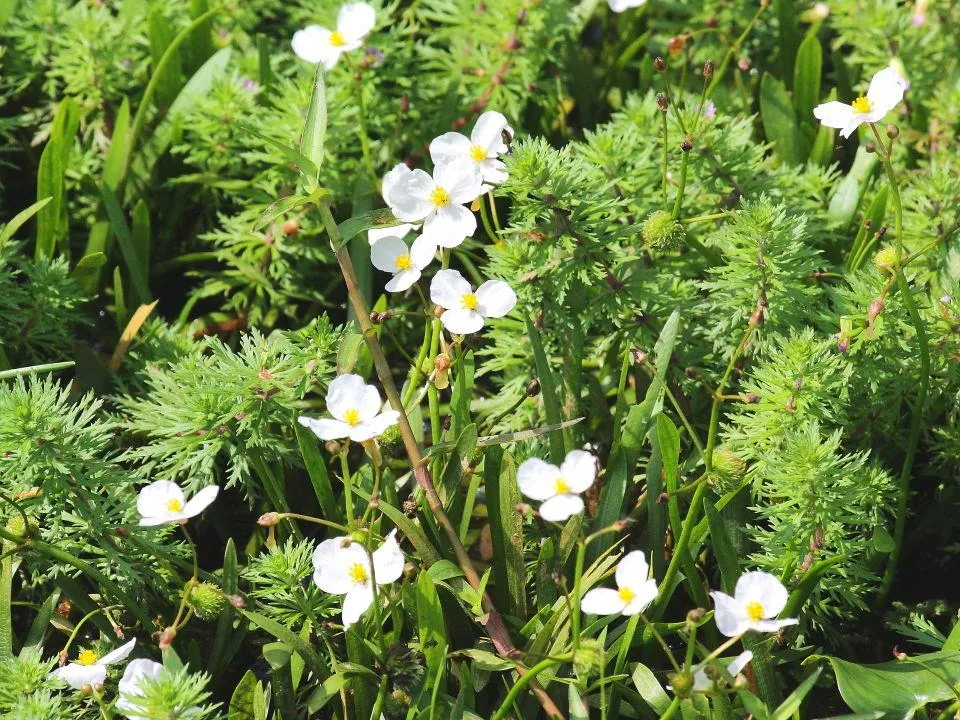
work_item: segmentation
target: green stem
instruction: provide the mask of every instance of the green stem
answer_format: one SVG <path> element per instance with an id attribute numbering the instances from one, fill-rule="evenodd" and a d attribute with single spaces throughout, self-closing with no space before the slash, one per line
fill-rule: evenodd
<path id="1" fill-rule="evenodd" d="M 665 712 L 660 716 L 660 720 L 669 720 L 676 712 L 680 705 L 681 700 L 679 696 L 675 696 Z"/>
<path id="2" fill-rule="evenodd" d="M 574 585 L 572 595 L 572 602 L 570 606 L 571 622 L 572 644 L 574 654 L 578 650 L 580 643 L 581 612 L 580 607 L 580 595 L 585 556 L 586 542 L 582 539 L 577 545 L 577 552 L 575 564 Z"/>
<path id="3" fill-rule="evenodd" d="M 16 377 L 47 372 L 52 372 L 73 367 L 76 363 L 72 361 L 64 361 L 37 365 L 0 371 L 0 380 L 3 380 Z"/>
<path id="4" fill-rule="evenodd" d="M 722 80 L 735 53 L 738 51 L 763 12 L 770 3 L 761 2 L 760 6 L 744 30 L 734 43 L 728 50 L 715 73 L 713 78 L 707 89 L 705 96 L 709 97 L 713 91 Z"/>
<path id="5" fill-rule="evenodd" d="M 686 182 L 689 159 L 689 151 L 684 151 L 682 156 L 680 177 L 679 182 L 678 189 L 672 213 L 673 220 L 677 220 L 679 216 L 682 204 L 684 190 Z"/>
<path id="6" fill-rule="evenodd" d="M 341 470 L 342 480 L 344 487 L 344 498 L 347 527 L 353 527 L 355 523 L 353 496 L 352 478 L 349 467 L 349 463 L 347 455 L 349 447 L 349 440 L 341 448 L 339 455 Z"/>
<path id="7" fill-rule="evenodd" d="M 574 657 L 570 654 L 552 658 L 547 658 L 538 663 L 521 675 L 511 688 L 497 711 L 491 718 L 491 720 L 503 720 L 507 715 L 511 707 L 527 684 L 531 683 L 542 672 L 552 667 L 571 661 Z"/>
<path id="8" fill-rule="evenodd" d="M 12 608 L 13 562 L 13 555 L 11 551 L 18 547 L 15 543 L 8 541 L 2 542 L 3 556 L 0 562 L 0 661 L 9 660 L 13 655 Z"/>
<path id="9" fill-rule="evenodd" d="M 499 241 L 497 235 L 491 224 L 486 205 L 480 197 L 479 205 L 481 220 L 487 235 L 491 242 L 497 245 Z"/>
<path id="10" fill-rule="evenodd" d="M 641 612 L 639 615 L 640 619 L 651 633 L 661 647 L 676 672 L 680 672 L 681 668 L 670 648 L 652 622 Z"/>
<path id="11" fill-rule="evenodd" d="M 669 204 L 668 195 L 668 182 L 667 178 L 668 174 L 669 141 L 667 112 L 661 110 L 663 131 L 663 143 L 662 180 L 662 189 L 664 208 L 665 210 Z"/>

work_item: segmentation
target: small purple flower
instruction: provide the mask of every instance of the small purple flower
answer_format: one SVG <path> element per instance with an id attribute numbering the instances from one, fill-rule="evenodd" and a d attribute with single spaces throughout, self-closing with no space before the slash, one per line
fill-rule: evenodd
<path id="1" fill-rule="evenodd" d="M 246 90 L 252 92 L 257 92 L 260 88 L 258 83 L 252 79 L 248 78 L 242 78 L 242 87 Z"/>
<path id="2" fill-rule="evenodd" d="M 926 22 L 926 15 L 918 12 L 912 15 L 912 23 L 915 27 L 919 27 L 923 26 Z"/>
<path id="3" fill-rule="evenodd" d="M 369 67 L 378 68 L 382 66 L 384 61 L 384 53 L 379 48 L 371 46 L 366 48 L 364 52 L 363 61 L 364 64 Z"/>
<path id="4" fill-rule="evenodd" d="M 120 62 L 121 67 L 125 69 L 129 69 L 132 65 L 132 63 L 131 59 L 127 58 L 123 58 Z"/>
<path id="5" fill-rule="evenodd" d="M 708 120 L 714 118 L 717 110 L 715 104 L 711 101 L 708 100 L 705 111 L 705 116 Z"/>

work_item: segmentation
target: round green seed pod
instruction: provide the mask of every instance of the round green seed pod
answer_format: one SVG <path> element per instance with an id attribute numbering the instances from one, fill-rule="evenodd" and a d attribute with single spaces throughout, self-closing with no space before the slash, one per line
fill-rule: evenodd
<path id="1" fill-rule="evenodd" d="M 222 590 L 212 583 L 204 582 L 194 585 L 190 590 L 187 602 L 198 618 L 202 620 L 211 620 L 219 616 L 224 604 L 225 600 Z"/>
<path id="2" fill-rule="evenodd" d="M 718 491 L 722 493 L 728 492 L 739 487 L 747 471 L 746 462 L 728 449 L 720 448 L 713 455 L 713 464 L 711 477 Z"/>
<path id="3" fill-rule="evenodd" d="M 578 677 L 585 679 L 599 675 L 606 661 L 606 654 L 603 645 L 597 640 L 593 638 L 583 638 L 580 643 L 573 660 L 574 669 Z"/>
<path id="4" fill-rule="evenodd" d="M 682 224 L 674 220 L 669 212 L 661 210 L 650 213 L 642 225 L 642 235 L 645 243 L 650 247 L 659 251 L 668 251 L 678 249 L 684 245 L 686 237 L 685 230 Z"/>
<path id="5" fill-rule="evenodd" d="M 880 249 L 873 257 L 873 264 L 875 268 L 884 273 L 891 274 L 895 273 L 896 255 L 896 249 L 889 245 Z"/>

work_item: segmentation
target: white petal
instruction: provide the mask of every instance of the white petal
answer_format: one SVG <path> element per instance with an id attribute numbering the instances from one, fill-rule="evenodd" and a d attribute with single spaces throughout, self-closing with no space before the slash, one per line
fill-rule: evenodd
<path id="1" fill-rule="evenodd" d="M 140 490 L 137 501 L 137 510 L 144 518 L 164 516 L 169 513 L 168 507 L 173 500 L 182 507 L 184 500 L 184 494 L 177 484 L 166 480 L 158 480 L 146 486 Z"/>
<path id="2" fill-rule="evenodd" d="M 390 427 L 397 424 L 400 416 L 399 411 L 391 410 L 385 410 L 381 413 L 365 423 L 374 432 L 373 437 L 379 436 Z"/>
<path id="3" fill-rule="evenodd" d="M 348 628 L 359 620 L 363 613 L 371 606 L 374 597 L 372 585 L 355 589 L 345 595 L 342 607 L 342 621 L 345 628 Z"/>
<path id="4" fill-rule="evenodd" d="M 396 258 L 410 253 L 404 241 L 397 237 L 387 236 L 376 241 L 371 248 L 371 262 L 378 269 L 385 272 L 394 273 L 398 271 L 396 264 Z"/>
<path id="5" fill-rule="evenodd" d="M 521 463 L 517 470 L 517 482 L 522 495 L 537 501 L 544 501 L 557 494 L 556 482 L 560 475 L 559 468 L 538 458 L 531 458 Z"/>
<path id="6" fill-rule="evenodd" d="M 397 218 L 404 221 L 413 222 L 419 221 L 427 217 L 435 207 L 428 197 L 435 186 L 432 178 L 422 169 L 411 170 L 402 165 L 395 168 L 387 174 L 396 173 L 391 179 L 389 185 L 385 177 L 382 191 L 385 200 Z"/>
<path id="7" fill-rule="evenodd" d="M 366 391 L 367 385 L 361 376 L 354 374 L 343 374 L 331 381 L 326 394 L 327 409 L 333 417 L 343 420 L 346 412 L 352 409 L 358 411 Z"/>
<path id="8" fill-rule="evenodd" d="M 726 636 L 731 637 L 741 634 L 747 630 L 750 624 L 744 612 L 742 605 L 730 596 L 718 591 L 710 592 L 715 604 L 715 613 L 714 618 L 719 631 Z"/>
<path id="9" fill-rule="evenodd" d="M 123 675 L 118 684 L 118 697 L 115 708 L 130 718 L 130 714 L 138 717 L 145 714 L 142 707 L 136 701 L 143 696 L 141 686 L 146 679 L 155 680 L 163 674 L 164 668 L 162 664 L 148 659 L 134 659 L 126 666 Z"/>
<path id="10" fill-rule="evenodd" d="M 372 30 L 375 24 L 375 11 L 369 4 L 362 2 L 344 4 L 340 9 L 337 20 L 337 28 L 348 44 L 360 41 Z"/>
<path id="11" fill-rule="evenodd" d="M 572 450 L 566 456 L 559 469 L 562 477 L 571 490 L 578 493 L 586 491 L 594 482 L 597 471 L 597 458 L 590 453 L 580 450 Z"/>
<path id="12" fill-rule="evenodd" d="M 845 128 L 849 123 L 855 114 L 853 109 L 850 105 L 837 101 L 832 101 L 816 106 L 813 111 L 814 116 L 823 124 L 828 127 L 839 129 Z"/>
<path id="13" fill-rule="evenodd" d="M 609 588 L 600 588 L 590 590 L 582 597 L 580 605 L 582 611 L 589 614 L 600 615 L 602 616 L 619 614 L 624 610 L 625 604 L 617 591 Z"/>
<path id="14" fill-rule="evenodd" d="M 104 666 L 116 663 L 125 660 L 133 650 L 136 644 L 135 638 L 100 658 L 96 663 Z"/>
<path id="15" fill-rule="evenodd" d="M 474 163 L 468 159 L 462 159 L 439 165 L 434 172 L 434 178 L 438 186 L 442 187 L 449 193 L 452 203 L 470 203 L 480 195 L 482 181 Z"/>
<path id="16" fill-rule="evenodd" d="M 645 4 L 646 0 L 608 0 L 608 5 L 613 12 L 620 13 L 628 9 L 638 7 Z"/>
<path id="17" fill-rule="evenodd" d="M 852 115 L 850 120 L 844 128 L 840 132 L 841 137 L 845 138 L 849 138 L 852 133 L 864 122 L 867 120 L 868 116 L 855 114 Z"/>
<path id="18" fill-rule="evenodd" d="M 774 617 L 785 608 L 788 597 L 787 590 L 779 580 L 774 575 L 761 571 L 754 571 L 743 574 L 738 580 L 735 589 L 735 596 L 737 603 L 743 606 L 753 602 L 759 603 L 763 607 L 765 619 Z"/>
<path id="19" fill-rule="evenodd" d="M 105 680 L 107 672 L 106 666 L 97 664 L 83 665 L 76 663 L 71 663 L 52 672 L 51 676 L 61 679 L 67 683 L 71 688 L 80 689 L 87 685 L 102 685 Z"/>
<path id="20" fill-rule="evenodd" d="M 495 159 L 488 159 L 478 163 L 478 168 L 485 183 L 489 183 L 496 185 L 506 181 L 509 177 L 506 171 L 506 166 L 503 161 Z M 493 188 L 485 186 L 483 191 L 486 192 Z"/>
<path id="21" fill-rule="evenodd" d="M 392 193 L 402 184 L 407 182 L 413 170 L 404 163 L 398 163 L 389 171 L 384 176 L 381 186 L 381 192 L 385 201 L 389 206 L 391 203 L 390 198 Z M 376 230 L 373 232 L 380 232 L 380 230 Z M 388 230 L 384 227 L 383 231 Z M 392 230 L 395 228 L 388 228 Z"/>
<path id="22" fill-rule="evenodd" d="M 470 210 L 462 205 L 452 204 L 439 208 L 434 212 L 427 216 L 424 222 L 424 233 L 433 236 L 440 247 L 451 248 L 460 245 L 464 238 L 472 236 L 476 230 L 477 226 L 476 218 Z"/>
<path id="23" fill-rule="evenodd" d="M 363 547 L 345 537 L 338 537 L 323 541 L 314 551 L 312 560 L 315 569 L 314 580 L 317 585 L 322 591 L 333 594 L 345 594 L 355 588 L 356 584 L 347 573 L 354 564 L 358 563 L 365 567 L 369 567 L 369 560 Z"/>
<path id="24" fill-rule="evenodd" d="M 479 287 L 476 293 L 478 303 L 477 311 L 485 317 L 497 318 L 506 315 L 516 306 L 517 296 L 507 283 L 499 280 L 488 280 Z"/>
<path id="25" fill-rule="evenodd" d="M 326 66 L 326 61 L 335 56 L 339 57 L 339 52 L 330 43 L 330 37 L 331 31 L 318 25 L 311 25 L 294 33 L 291 44 L 293 50 L 297 56 L 306 61 L 315 64 L 323 61 Z"/>
<path id="26" fill-rule="evenodd" d="M 195 517 L 208 507 L 217 497 L 219 490 L 219 486 L 215 485 L 209 485 L 199 491 L 187 502 L 182 511 L 182 515 L 187 518 Z"/>
<path id="27" fill-rule="evenodd" d="M 457 132 L 448 132 L 437 137 L 430 143 L 429 150 L 432 161 L 436 165 L 449 163 L 470 158 L 471 143 L 469 139 Z"/>
<path id="28" fill-rule="evenodd" d="M 617 566 L 615 577 L 618 587 L 625 587 L 634 590 L 641 587 L 647 582 L 649 573 L 649 567 L 644 552 L 637 550 L 626 554 L 620 561 Z"/>
<path id="29" fill-rule="evenodd" d="M 751 651 L 748 650 L 741 653 L 732 660 L 727 666 L 727 670 L 731 676 L 736 677 L 752 659 L 753 655 Z"/>
<path id="30" fill-rule="evenodd" d="M 651 578 L 638 587 L 634 588 L 635 595 L 628 605 L 623 610 L 623 615 L 636 615 L 644 610 L 656 599 L 658 592 L 656 581 Z"/>
<path id="31" fill-rule="evenodd" d="M 405 560 L 396 537 L 397 530 L 393 530 L 387 537 L 382 545 L 372 553 L 376 584 L 379 587 L 396 581 L 402 576 Z"/>
<path id="32" fill-rule="evenodd" d="M 445 269 L 436 273 L 431 282 L 430 291 L 431 301 L 440 306 L 448 309 L 461 307 L 463 296 L 472 292 L 472 288 L 467 280 L 456 270 Z"/>
<path id="33" fill-rule="evenodd" d="M 561 494 L 553 497 L 542 503 L 539 509 L 539 513 L 543 519 L 549 522 L 561 522 L 567 520 L 573 515 L 583 511 L 584 507 L 584 502 L 579 496 L 570 494 Z"/>
<path id="34" fill-rule="evenodd" d="M 487 149 L 489 153 L 494 155 L 505 153 L 508 149 L 502 138 L 503 130 L 509 130 L 509 126 L 505 117 L 498 111 L 487 111 L 480 115 L 471 134 L 471 143 Z"/>
<path id="35" fill-rule="evenodd" d="M 418 226 L 408 223 L 404 223 L 394 226 L 368 229 L 368 241 L 371 246 L 378 240 L 384 237 L 396 237 L 401 239 L 405 238 L 408 233 L 418 228 Z M 404 168 L 407 166 L 401 164 Z"/>
<path id="36" fill-rule="evenodd" d="M 423 271 L 433 260 L 437 249 L 437 243 L 429 235 L 422 235 L 414 240 L 410 248 L 410 256 L 413 268 Z"/>
<path id="37" fill-rule="evenodd" d="M 349 437 L 350 427 L 347 423 L 337 420 L 325 418 L 317 419 L 302 416 L 297 419 L 300 424 L 310 429 L 320 439 L 326 441 Z"/>
<path id="38" fill-rule="evenodd" d="M 389 292 L 401 292 L 406 290 L 419 280 L 422 272 L 418 269 L 407 269 L 396 273 L 393 278 L 386 283 L 384 287 Z"/>
<path id="39" fill-rule="evenodd" d="M 147 517 L 142 517 L 139 521 L 139 525 L 143 527 L 159 526 L 161 525 L 180 521 L 179 513 L 174 513 L 167 511 L 164 513 Z"/>
<path id="40" fill-rule="evenodd" d="M 869 117 L 870 121 L 875 122 L 880 120 L 898 104 L 902 101 L 906 86 L 906 81 L 894 67 L 887 67 L 876 73 L 872 79 L 867 92 L 867 97 L 872 107 Z"/>
<path id="41" fill-rule="evenodd" d="M 784 627 L 798 624 L 800 622 L 796 619 L 787 618 L 774 621 L 770 619 L 752 622 L 749 627 L 756 632 L 776 632 Z"/>
<path id="42" fill-rule="evenodd" d="M 448 309 L 441 315 L 440 320 L 443 325 L 449 332 L 461 335 L 477 332 L 482 329 L 484 323 L 483 316 L 475 311 L 462 308 Z"/>
<path id="43" fill-rule="evenodd" d="M 712 689 L 715 682 L 708 677 L 705 666 L 702 666 L 695 669 L 693 675 L 693 685 L 692 690 L 695 692 L 705 693 Z"/>
<path id="44" fill-rule="evenodd" d="M 379 392 L 375 386 L 371 385 L 365 385 L 357 408 L 360 414 L 360 420 L 364 422 L 371 420 L 377 416 L 382 404 Z"/>

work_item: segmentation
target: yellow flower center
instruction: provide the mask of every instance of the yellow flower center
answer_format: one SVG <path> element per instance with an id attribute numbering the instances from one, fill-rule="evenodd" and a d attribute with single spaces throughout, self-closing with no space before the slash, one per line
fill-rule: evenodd
<path id="1" fill-rule="evenodd" d="M 410 268 L 412 264 L 411 258 L 409 254 L 403 254 L 395 257 L 395 265 L 398 270 L 402 271 Z"/>
<path id="2" fill-rule="evenodd" d="M 360 421 L 360 412 L 355 408 L 349 408 L 344 414 L 343 420 L 349 425 L 353 426 L 357 425 Z"/>
<path id="3" fill-rule="evenodd" d="M 633 601 L 637 594 L 631 589 L 627 587 L 622 587 L 617 590 L 619 598 L 624 602 L 628 604 Z"/>
<path id="4" fill-rule="evenodd" d="M 470 150 L 470 158 L 476 162 L 480 162 L 487 159 L 487 150 L 483 147 L 479 145 L 473 145 Z"/>
<path id="5" fill-rule="evenodd" d="M 98 655 L 92 650 L 87 649 L 82 651 L 77 655 L 76 663 L 82 665 L 93 665 L 98 659 Z"/>
<path id="6" fill-rule="evenodd" d="M 478 301 L 476 295 L 473 293 L 468 293 L 463 296 L 462 300 L 463 308 L 471 310 L 475 310 L 478 305 Z"/>
<path id="7" fill-rule="evenodd" d="M 443 207 L 449 204 L 451 200 L 449 193 L 443 188 L 438 186 L 432 190 L 429 196 L 429 200 L 437 207 Z"/>
<path id="8" fill-rule="evenodd" d="M 764 609 L 761 603 L 755 601 L 746 604 L 745 609 L 746 613 L 749 619 L 753 621 L 758 621 L 763 619 L 764 615 Z"/>
<path id="9" fill-rule="evenodd" d="M 166 507 L 168 511 L 173 512 L 181 512 L 183 509 L 183 504 L 181 500 L 177 498 L 172 498 L 167 501 Z"/>
<path id="10" fill-rule="evenodd" d="M 861 114 L 865 114 L 870 112 L 872 108 L 872 103 L 867 97 L 862 96 L 855 99 L 851 104 L 852 107 L 855 112 Z"/>
<path id="11" fill-rule="evenodd" d="M 341 47 L 345 45 L 346 41 L 342 33 L 338 31 L 333 31 L 330 35 L 329 40 L 330 44 L 335 47 Z"/>
<path id="12" fill-rule="evenodd" d="M 369 581 L 368 569 L 361 563 L 354 563 L 348 571 L 349 578 L 356 584 L 365 584 Z"/>
<path id="13" fill-rule="evenodd" d="M 569 493 L 570 487 L 567 483 L 562 477 L 557 477 L 554 483 L 555 485 L 555 490 L 557 494 L 564 494 Z"/>

